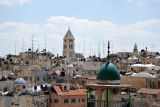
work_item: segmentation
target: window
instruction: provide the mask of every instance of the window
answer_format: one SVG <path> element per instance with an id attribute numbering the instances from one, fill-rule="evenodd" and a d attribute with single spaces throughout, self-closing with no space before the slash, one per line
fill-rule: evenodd
<path id="1" fill-rule="evenodd" d="M 64 90 L 67 90 L 67 86 L 64 86 Z"/>
<path id="2" fill-rule="evenodd" d="M 67 49 L 67 45 L 64 45 L 64 49 Z"/>
<path id="3" fill-rule="evenodd" d="M 30 80 L 32 80 L 32 76 L 30 76 Z"/>
<path id="4" fill-rule="evenodd" d="M 39 76 L 37 76 L 37 81 L 39 81 Z"/>
<path id="5" fill-rule="evenodd" d="M 69 49 L 73 49 L 73 45 L 69 45 Z"/>
<path id="6" fill-rule="evenodd" d="M 71 51 L 69 54 L 70 57 L 73 57 L 73 53 Z"/>
<path id="7" fill-rule="evenodd" d="M 50 99 L 50 104 L 52 101 L 52 99 Z"/>
<path id="8" fill-rule="evenodd" d="M 64 42 L 67 42 L 67 40 L 64 40 Z"/>
<path id="9" fill-rule="evenodd" d="M 68 103 L 68 99 L 64 99 L 64 103 Z"/>
<path id="10" fill-rule="evenodd" d="M 14 102 L 11 102 L 11 105 L 14 105 Z"/>
<path id="11" fill-rule="evenodd" d="M 150 84 L 150 88 L 154 88 L 154 82 L 151 82 Z"/>
<path id="12" fill-rule="evenodd" d="M 85 99 L 82 99 L 82 102 L 85 102 Z"/>
<path id="13" fill-rule="evenodd" d="M 73 42 L 73 40 L 69 40 L 69 42 Z"/>
<path id="14" fill-rule="evenodd" d="M 8 90 L 7 87 L 6 88 L 5 86 L 3 91 L 6 92 Z"/>
<path id="15" fill-rule="evenodd" d="M 58 99 L 56 99 L 55 98 L 54 103 L 58 103 Z"/>
<path id="16" fill-rule="evenodd" d="M 160 88 L 160 81 L 158 81 L 158 88 Z"/>
<path id="17" fill-rule="evenodd" d="M 80 103 L 80 98 L 79 101 Z"/>
<path id="18" fill-rule="evenodd" d="M 23 86 L 23 89 L 25 89 L 25 86 Z"/>
<path id="19" fill-rule="evenodd" d="M 74 103 L 76 102 L 76 99 L 72 99 L 71 102 Z"/>
<path id="20" fill-rule="evenodd" d="M 43 81 L 45 81 L 46 80 L 44 75 L 43 77 Z"/>

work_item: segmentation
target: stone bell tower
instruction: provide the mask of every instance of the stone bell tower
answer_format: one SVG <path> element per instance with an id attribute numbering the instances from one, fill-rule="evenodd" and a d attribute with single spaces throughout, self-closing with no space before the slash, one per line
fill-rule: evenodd
<path id="1" fill-rule="evenodd" d="M 66 34 L 63 39 L 63 56 L 65 56 L 69 58 L 75 58 L 75 42 L 74 41 L 75 39 L 70 30 L 70 28 L 69 28 Z"/>
<path id="2" fill-rule="evenodd" d="M 133 52 L 135 53 L 138 52 L 137 45 L 136 43 L 134 46 Z"/>

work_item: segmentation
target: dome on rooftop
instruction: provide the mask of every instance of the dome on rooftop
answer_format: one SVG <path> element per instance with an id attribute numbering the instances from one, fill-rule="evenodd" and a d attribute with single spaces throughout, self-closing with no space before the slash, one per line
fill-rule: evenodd
<path id="1" fill-rule="evenodd" d="M 148 73 L 144 72 L 138 72 L 140 73 L 133 74 L 132 77 L 143 77 L 154 78 L 154 76 Z"/>
<path id="2" fill-rule="evenodd" d="M 42 68 L 38 65 L 33 65 L 28 68 L 30 70 L 38 70 Z"/>
<path id="3" fill-rule="evenodd" d="M 97 79 L 102 80 L 120 80 L 120 74 L 117 68 L 114 64 L 110 63 L 106 63 L 102 65 L 98 72 Z"/>
<path id="4" fill-rule="evenodd" d="M 15 84 L 20 85 L 24 85 L 28 83 L 22 78 L 18 78 L 12 83 Z"/>

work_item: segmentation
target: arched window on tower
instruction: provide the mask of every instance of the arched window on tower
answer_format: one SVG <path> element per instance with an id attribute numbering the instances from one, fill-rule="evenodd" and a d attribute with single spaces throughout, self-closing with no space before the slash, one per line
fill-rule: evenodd
<path id="1" fill-rule="evenodd" d="M 67 49 L 67 45 L 64 45 L 64 49 Z"/>

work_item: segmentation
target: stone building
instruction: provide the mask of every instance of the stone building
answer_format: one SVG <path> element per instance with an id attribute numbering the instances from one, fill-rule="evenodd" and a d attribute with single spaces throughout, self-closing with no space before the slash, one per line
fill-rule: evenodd
<path id="1" fill-rule="evenodd" d="M 159 89 L 160 87 L 160 78 L 156 78 L 152 75 L 148 73 L 143 72 L 139 72 L 141 73 L 138 73 L 132 76 L 121 76 L 121 83 L 123 84 L 127 84 L 132 86 L 130 88 L 131 92 L 135 93 L 142 88 L 146 88 Z"/>
<path id="2" fill-rule="evenodd" d="M 75 39 L 70 30 L 69 28 L 66 34 L 63 39 L 63 56 L 65 56 L 69 58 L 74 58 L 75 56 L 75 42 L 74 41 Z"/>
<path id="3" fill-rule="evenodd" d="M 138 55 L 138 53 L 137 44 L 134 45 L 133 53 L 134 55 Z"/>
<path id="4" fill-rule="evenodd" d="M 140 99 L 150 99 L 150 101 L 148 100 L 149 101 L 145 103 L 147 103 L 147 107 L 159 107 L 160 105 L 160 90 L 158 89 L 152 89 L 146 88 L 141 88 L 137 93 L 140 95 Z"/>
<path id="5" fill-rule="evenodd" d="M 10 96 L 0 97 L 0 106 L 3 107 L 48 107 L 49 103 L 48 105 L 48 96 L 46 95 L 35 96 L 27 95 L 23 95 L 21 96 L 16 96 L 18 97 L 12 96 Z"/>
<path id="6" fill-rule="evenodd" d="M 67 87 L 66 85 L 65 91 L 62 91 L 59 86 L 53 86 L 53 88 L 51 92 L 50 93 L 50 107 L 87 107 L 87 93 L 84 92 L 80 90 L 71 90 L 67 88 Z"/>
<path id="7" fill-rule="evenodd" d="M 42 70 L 40 66 L 36 65 L 33 65 L 28 68 L 29 69 L 23 70 L 19 70 L 17 73 L 17 78 L 23 78 L 28 82 L 26 83 L 33 84 L 41 85 L 48 82 L 52 83 L 51 82 L 55 81 L 52 75 L 48 75 L 49 72 L 52 72 L 50 71 L 48 71 Z"/>
<path id="8" fill-rule="evenodd" d="M 88 90 L 88 101 L 91 103 L 88 103 L 88 106 L 90 107 L 94 106 L 95 107 L 114 107 L 115 105 L 120 106 L 127 106 L 127 105 L 129 101 L 129 95 L 127 90 L 126 92 L 126 96 L 124 97 L 121 95 L 122 89 L 126 89 L 126 90 L 131 86 L 129 85 L 124 85 L 120 84 L 120 75 L 118 70 L 115 65 L 114 65 L 111 63 L 104 63 L 99 70 L 98 75 L 97 75 L 95 83 L 93 83 L 87 84 Z M 124 102 L 123 104 L 117 102 Z M 95 95 L 93 94 L 95 91 Z"/>

